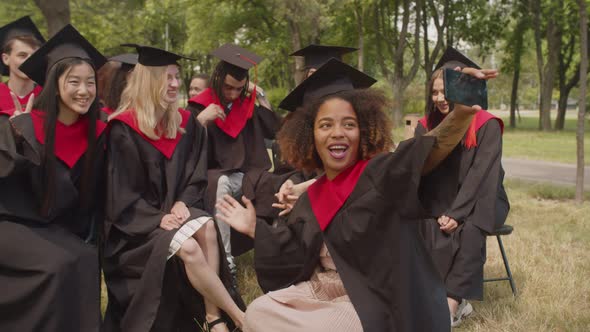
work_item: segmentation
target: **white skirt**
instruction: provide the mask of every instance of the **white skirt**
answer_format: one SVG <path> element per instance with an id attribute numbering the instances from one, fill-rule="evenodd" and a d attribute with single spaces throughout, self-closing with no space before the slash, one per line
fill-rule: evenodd
<path id="1" fill-rule="evenodd" d="M 198 230 L 210 220 L 212 220 L 212 218 L 208 216 L 203 216 L 196 219 L 191 220 L 182 225 L 180 229 L 176 233 L 173 238 L 169 246 L 167 260 L 174 256 L 181 247 L 184 242 L 188 239 L 192 237 Z"/>

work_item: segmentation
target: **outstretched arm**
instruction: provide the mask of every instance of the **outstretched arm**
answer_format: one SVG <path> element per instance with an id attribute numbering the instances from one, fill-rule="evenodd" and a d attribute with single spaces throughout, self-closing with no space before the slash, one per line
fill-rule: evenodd
<path id="1" fill-rule="evenodd" d="M 439 165 L 451 152 L 463 137 L 469 126 L 475 113 L 482 109 L 478 104 L 471 107 L 459 104 L 455 104 L 454 110 L 448 114 L 442 122 L 435 128 L 426 134 L 426 136 L 432 136 L 436 137 L 436 141 L 424 165 L 422 172 L 423 175 L 427 174 Z M 473 68 L 463 68 L 461 72 L 483 79 L 495 78 L 498 74 L 496 70 L 480 70 Z"/>

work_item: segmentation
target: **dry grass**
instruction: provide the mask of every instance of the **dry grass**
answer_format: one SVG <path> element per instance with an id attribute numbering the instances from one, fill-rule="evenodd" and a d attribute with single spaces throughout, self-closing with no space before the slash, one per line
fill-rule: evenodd
<path id="1" fill-rule="evenodd" d="M 509 259 L 519 295 L 514 299 L 508 281 L 487 283 L 484 287 L 485 300 L 481 302 L 473 302 L 475 312 L 457 331 L 586 331 L 590 330 L 590 264 L 590 203 L 578 205 L 571 201 L 568 193 L 558 187 L 509 181 L 506 186 L 513 206 L 507 223 L 514 226 L 514 233 L 502 238 Z M 250 253 L 239 258 L 239 284 L 244 300 L 248 303 L 261 294 L 257 284 L 252 262 L 252 254 Z M 488 237 L 488 258 L 485 268 L 485 277 L 503 276 L 505 272 L 496 238 Z M 560 190 L 559 199 L 546 199 L 553 190 Z"/>

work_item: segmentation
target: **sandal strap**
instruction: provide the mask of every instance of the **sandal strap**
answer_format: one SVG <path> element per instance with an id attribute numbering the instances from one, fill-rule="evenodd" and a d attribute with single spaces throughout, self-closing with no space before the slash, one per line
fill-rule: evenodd
<path id="1" fill-rule="evenodd" d="M 223 318 L 219 318 L 211 322 L 207 322 L 207 325 L 209 329 L 216 325 L 220 323 L 225 323 L 225 320 Z"/>

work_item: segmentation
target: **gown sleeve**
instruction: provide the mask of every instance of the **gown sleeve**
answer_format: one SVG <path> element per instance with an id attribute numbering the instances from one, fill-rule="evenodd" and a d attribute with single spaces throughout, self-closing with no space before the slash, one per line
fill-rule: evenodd
<path id="1" fill-rule="evenodd" d="M 192 170 L 187 182 L 183 187 L 184 188 L 178 196 L 178 200 L 184 202 L 187 206 L 204 210 L 204 200 L 207 183 L 207 159 L 206 148 L 207 142 L 206 131 L 194 118 L 189 120 L 189 124 L 187 127 L 187 134 L 192 136 L 191 139 L 192 145 L 189 159 L 193 160 L 197 160 L 196 165 Z"/>
<path id="2" fill-rule="evenodd" d="M 446 215 L 458 221 L 463 222 L 467 220 L 469 215 L 474 215 L 474 222 L 487 231 L 493 231 L 495 219 L 496 200 L 500 178 L 501 148 L 502 145 L 500 127 L 497 121 L 489 120 L 478 132 L 478 143 L 473 161 L 468 170 L 457 195 Z"/>
<path id="3" fill-rule="evenodd" d="M 17 132 L 17 129 L 12 124 L 8 116 L 0 116 L 0 178 L 8 177 L 15 173 L 33 165 L 38 166 L 40 163 L 40 157 L 24 138 L 22 133 Z M 25 120 L 23 119 L 19 119 L 15 118 L 15 120 Z"/>
<path id="4" fill-rule="evenodd" d="M 262 133 L 264 138 L 269 139 L 275 139 L 276 132 L 279 130 L 282 120 L 280 116 L 276 113 L 262 106 L 255 106 L 255 115 L 259 120 L 261 127 Z"/>
<path id="5" fill-rule="evenodd" d="M 412 219 L 424 216 L 425 212 L 420 201 L 418 193 L 419 186 L 422 178 L 422 170 L 425 162 L 435 142 L 435 137 L 429 136 L 419 136 L 419 137 L 408 139 L 401 142 L 394 152 L 385 154 L 375 157 L 373 161 L 367 166 L 367 170 L 377 190 L 385 197 L 389 197 L 392 204 L 392 208 L 398 209 L 402 215 Z"/>
<path id="6" fill-rule="evenodd" d="M 257 219 L 255 238 L 255 268 L 259 284 L 264 292 L 276 290 L 287 287 L 299 281 L 304 280 L 312 273 L 319 260 L 319 256 L 312 253 L 318 253 L 322 242 L 318 224 L 307 223 L 305 214 L 312 213 L 307 196 L 303 195 L 296 205 L 305 205 L 298 208 L 294 208 L 288 220 L 281 218 L 272 223 L 268 223 L 261 219 Z M 317 229 L 315 231 L 310 228 L 315 225 Z"/>
<path id="7" fill-rule="evenodd" d="M 159 226 L 162 218 L 166 213 L 155 207 L 143 198 L 143 194 L 149 185 L 141 175 L 145 174 L 138 150 L 131 135 L 131 129 L 115 120 L 110 128 L 107 152 L 107 180 L 106 219 L 115 227 L 125 234 L 132 236 L 143 236 L 147 235 Z M 107 236 L 109 231 L 109 227 L 107 223 Z"/>

